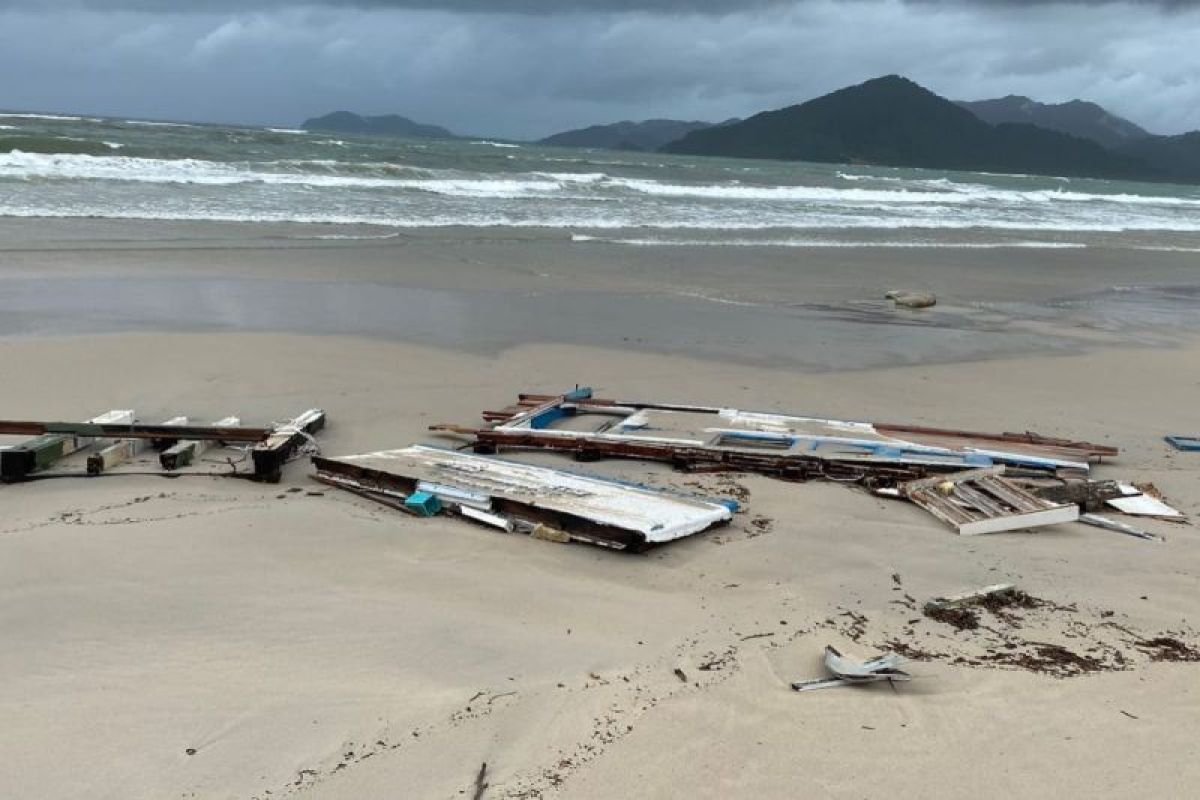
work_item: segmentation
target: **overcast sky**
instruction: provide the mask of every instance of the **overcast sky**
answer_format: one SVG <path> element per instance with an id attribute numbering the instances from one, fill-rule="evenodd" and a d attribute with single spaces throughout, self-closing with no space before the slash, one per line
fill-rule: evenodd
<path id="1" fill-rule="evenodd" d="M 366 113 L 398 113 L 468 134 L 528 138 L 591 123 L 654 117 L 717 120 L 788 105 L 880 74 L 899 73 L 954 99 L 977 99 L 1017 93 L 1045 101 L 1090 98 L 1155 132 L 1174 133 L 1200 128 L 1200 5 L 1193 1 L 1052 3 L 1023 0 L 474 0 L 309 0 L 0 0 L 0 108 L 290 126 L 336 108 Z"/>

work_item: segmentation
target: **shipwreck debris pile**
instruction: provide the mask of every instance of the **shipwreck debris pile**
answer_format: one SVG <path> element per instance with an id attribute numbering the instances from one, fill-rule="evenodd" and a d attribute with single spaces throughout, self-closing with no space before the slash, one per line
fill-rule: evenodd
<path id="1" fill-rule="evenodd" d="M 131 462 L 148 450 L 159 450 L 158 460 L 163 470 L 172 472 L 194 464 L 205 452 L 218 448 L 241 448 L 238 459 L 225 458 L 231 470 L 224 474 L 269 483 L 280 482 L 285 463 L 315 449 L 313 436 L 325 426 L 326 415 L 323 410 L 313 408 L 285 422 L 264 427 L 246 427 L 237 416 L 227 416 L 207 425 L 196 425 L 186 416 L 175 416 L 155 425 L 138 422 L 134 410 L 113 410 L 84 422 L 52 422 L 0 420 L 0 435 L 27 435 L 35 437 L 15 445 L 0 446 L 0 481 L 11 483 L 49 476 L 66 477 L 109 473 L 117 466 Z M 86 454 L 86 472 L 49 471 L 77 452 Z M 238 463 L 247 459 L 252 463 L 252 470 L 238 469 Z"/>

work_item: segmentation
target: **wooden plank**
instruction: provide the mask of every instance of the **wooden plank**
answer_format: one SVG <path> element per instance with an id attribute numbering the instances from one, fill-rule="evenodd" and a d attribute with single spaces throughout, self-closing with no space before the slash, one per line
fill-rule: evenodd
<path id="1" fill-rule="evenodd" d="M 1003 516 L 1013 513 L 1013 509 L 996 501 L 974 487 L 969 482 L 955 485 L 953 497 L 967 504 L 987 516 Z"/>
<path id="2" fill-rule="evenodd" d="M 1021 529 L 1076 521 L 1079 516 L 1078 507 L 1073 505 L 1053 508 L 1038 512 L 1011 515 L 980 520 L 960 526 L 958 531 L 960 535 L 975 535 Z"/>
<path id="3" fill-rule="evenodd" d="M 1058 504 L 1036 497 L 1003 477 L 1003 466 L 981 470 L 975 470 L 949 475 L 910 481 L 900 486 L 901 493 L 939 519 L 950 524 L 962 535 L 973 535 L 1068 522 L 1078 519 L 1079 509 L 1075 504 Z"/>
<path id="4" fill-rule="evenodd" d="M 942 475 L 906 482 L 903 487 L 905 491 L 911 491 L 930 488 L 935 488 L 947 482 L 957 482 L 995 476 L 1002 476 L 1006 473 L 1003 465 L 996 466 L 960 472 L 949 475 Z"/>
<path id="5" fill-rule="evenodd" d="M 171 446 L 160 454 L 160 462 L 162 467 L 167 470 L 175 470 L 193 463 L 199 456 L 208 450 L 221 444 L 221 440 L 213 439 L 184 439 Z M 240 425 L 240 419 L 234 416 L 230 416 L 217 421 L 211 427 L 218 430 L 225 428 L 235 428 Z M 157 426 L 168 432 L 173 426 Z"/>
<path id="6" fill-rule="evenodd" d="M 306 411 L 283 425 L 276 427 L 268 438 L 259 444 L 251 451 L 254 467 L 253 480 L 274 483 L 281 481 L 283 464 L 318 431 L 325 426 L 326 416 L 323 410 L 314 408 Z"/>
<path id="7" fill-rule="evenodd" d="M 153 444 L 158 444 L 158 440 L 142 439 L 130 439 L 119 439 L 98 452 L 89 455 L 87 462 L 87 472 L 94 475 L 132 459 Z M 179 416 L 162 422 L 163 426 L 179 427 L 187 424 L 189 418 L 185 416 Z"/>
<path id="8" fill-rule="evenodd" d="M 1044 502 L 1038 497 L 1027 494 L 1022 491 L 1014 491 L 1010 489 L 1010 484 L 1001 480 L 989 480 L 985 479 L 980 482 L 988 493 L 1000 499 L 1018 511 L 1035 511 L 1044 507 Z"/>

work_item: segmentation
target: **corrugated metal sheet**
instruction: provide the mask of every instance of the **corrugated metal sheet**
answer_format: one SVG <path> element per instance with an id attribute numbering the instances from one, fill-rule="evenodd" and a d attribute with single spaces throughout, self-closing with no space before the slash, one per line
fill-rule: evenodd
<path id="1" fill-rule="evenodd" d="M 667 542 L 690 535 L 731 519 L 733 511 L 729 504 L 507 460 L 424 446 L 403 448 L 325 460 L 392 474 L 403 478 L 455 488 L 472 495 L 486 495 L 588 520 L 597 524 L 635 532 L 651 543 Z"/>

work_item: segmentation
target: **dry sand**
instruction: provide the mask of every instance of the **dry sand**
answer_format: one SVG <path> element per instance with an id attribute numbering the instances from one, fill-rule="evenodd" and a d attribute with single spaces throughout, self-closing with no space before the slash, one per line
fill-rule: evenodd
<path id="1" fill-rule="evenodd" d="M 788 484 L 752 476 L 685 476 L 648 463 L 598 462 L 590 470 L 709 492 L 748 494 L 747 510 L 732 525 L 638 556 L 509 536 L 443 519 L 419 521 L 315 484 L 296 463 L 277 487 L 207 477 L 52 480 L 0 487 L 0 796 L 16 798 L 472 798 L 480 765 L 486 761 L 486 798 L 741 797 L 1188 797 L 1200 780 L 1200 664 L 1154 661 L 1138 641 L 1167 634 L 1200 647 L 1200 536 L 1192 525 L 1145 523 L 1168 540 L 1150 543 L 1079 525 L 975 538 L 960 538 L 918 509 L 833 484 Z M 323 451 L 340 454 L 427 441 L 432 421 L 470 422 L 523 389 L 553 391 L 586 381 L 603 394 L 1070 436 L 1119 445 L 1123 455 L 1098 474 L 1153 481 L 1183 512 L 1200 514 L 1199 456 L 1168 451 L 1163 433 L 1195 432 L 1200 346 L 1099 350 L 1084 354 L 813 374 L 639 351 L 539 344 L 510 347 L 494 356 L 379 339 L 239 332 L 0 338 L 0 417 L 81 418 L 110 408 L 133 407 L 146 419 L 183 412 L 264 421 L 317 404 L 330 413 Z M 919 654 L 909 685 L 794 694 L 790 681 L 821 675 L 820 652 L 827 643 L 861 656 L 899 644 Z M 963 632 L 922 617 L 918 608 L 930 596 L 1010 580 L 1049 604 Z M 998 654 L 1028 654 L 1056 644 L 1104 668 L 1066 678 L 983 661 Z"/>

